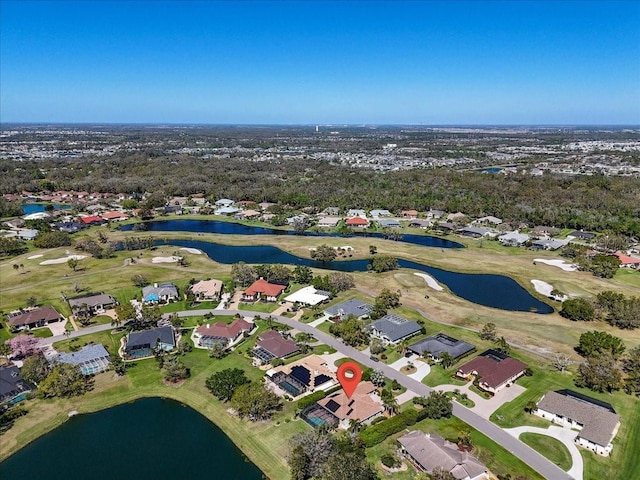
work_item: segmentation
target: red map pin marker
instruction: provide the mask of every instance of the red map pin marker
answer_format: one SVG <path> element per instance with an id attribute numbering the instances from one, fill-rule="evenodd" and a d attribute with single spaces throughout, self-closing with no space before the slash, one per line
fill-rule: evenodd
<path id="1" fill-rule="evenodd" d="M 337 372 L 337 377 L 348 398 L 351 398 L 361 379 L 362 375 L 362 371 L 359 365 L 354 362 L 349 361 L 339 365 Z"/>

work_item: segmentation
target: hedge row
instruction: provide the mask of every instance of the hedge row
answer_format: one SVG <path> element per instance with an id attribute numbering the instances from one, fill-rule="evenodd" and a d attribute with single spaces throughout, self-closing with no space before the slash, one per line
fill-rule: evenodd
<path id="1" fill-rule="evenodd" d="M 298 408 L 302 410 L 312 405 L 318 401 L 324 398 L 327 394 L 327 392 L 321 390 L 313 393 L 300 399 L 298 402 Z"/>
<path id="2" fill-rule="evenodd" d="M 388 437 L 403 430 L 409 426 L 414 425 L 419 419 L 419 413 L 416 409 L 410 408 L 393 417 L 387 419 L 369 427 L 360 433 L 360 438 L 368 448 L 374 446 L 384 441 Z"/>

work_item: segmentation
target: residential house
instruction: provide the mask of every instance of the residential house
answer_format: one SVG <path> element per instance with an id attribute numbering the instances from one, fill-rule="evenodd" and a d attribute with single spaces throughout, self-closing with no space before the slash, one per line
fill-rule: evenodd
<path id="1" fill-rule="evenodd" d="M 21 229 L 14 230 L 15 234 L 15 238 L 16 237 L 22 240 L 33 240 L 38 236 L 39 232 L 38 230 L 34 229 L 23 229 L 25 228 Z"/>
<path id="2" fill-rule="evenodd" d="M 169 215 L 173 214 L 174 215 L 182 215 L 183 213 L 183 206 L 181 205 L 166 205 L 163 209 L 163 213 Z"/>
<path id="3" fill-rule="evenodd" d="M 476 350 L 475 346 L 469 343 L 451 337 L 442 333 L 428 337 L 408 347 L 409 350 L 421 356 L 426 354 L 435 361 L 440 361 L 443 353 L 448 353 L 452 359 L 456 360 Z"/>
<path id="4" fill-rule="evenodd" d="M 621 263 L 620 267 L 625 268 L 640 269 L 640 258 L 636 257 L 632 257 L 623 253 L 619 251 L 613 254 L 619 259 Z"/>
<path id="5" fill-rule="evenodd" d="M 236 318 L 229 324 L 222 322 L 217 322 L 213 324 L 207 324 L 196 328 L 193 335 L 195 344 L 201 347 L 206 348 L 212 347 L 216 343 L 221 344 L 226 347 L 231 346 L 239 341 L 245 333 L 248 334 L 254 329 L 255 324 L 242 318 Z"/>
<path id="6" fill-rule="evenodd" d="M 440 210 L 438 210 L 430 209 L 426 214 L 426 218 L 431 219 L 439 219 L 444 216 L 445 212 Z"/>
<path id="7" fill-rule="evenodd" d="M 268 282 L 262 278 L 259 278 L 243 292 L 242 297 L 243 301 L 250 302 L 261 300 L 269 302 L 276 302 L 278 298 L 286 288 L 286 285 L 274 284 Z"/>
<path id="8" fill-rule="evenodd" d="M 418 217 L 419 213 L 417 210 L 412 210 L 404 210 L 400 212 L 400 216 L 404 218 L 414 219 Z"/>
<path id="9" fill-rule="evenodd" d="M 365 228 L 369 227 L 369 222 L 366 218 L 360 217 L 355 217 L 349 218 L 345 221 L 345 225 L 349 227 L 360 228 Z"/>
<path id="10" fill-rule="evenodd" d="M 143 287 L 142 291 L 143 303 L 165 303 L 177 301 L 179 297 L 177 287 L 172 283 L 163 283 L 150 286 Z"/>
<path id="11" fill-rule="evenodd" d="M 261 216 L 263 214 L 257 210 L 249 209 L 248 210 L 244 210 L 239 212 L 235 215 L 236 218 L 241 219 L 255 219 Z"/>
<path id="12" fill-rule="evenodd" d="M 306 223 L 308 220 L 308 215 L 304 214 L 298 214 L 300 215 L 296 215 L 286 218 L 286 221 L 289 226 L 292 226 L 298 223 Z"/>
<path id="13" fill-rule="evenodd" d="M 401 226 L 400 222 L 398 220 L 394 219 L 378 219 L 377 221 L 379 226 L 383 228 L 400 228 Z"/>
<path id="14" fill-rule="evenodd" d="M 487 216 L 476 219 L 473 223 L 472 221 L 473 224 L 486 225 L 497 226 L 503 223 L 503 220 L 499 218 L 492 216 Z"/>
<path id="15" fill-rule="evenodd" d="M 196 302 L 211 301 L 218 301 L 221 297 L 223 287 L 223 283 L 222 281 L 214 279 L 200 281 L 190 286 L 189 290 L 194 294 Z"/>
<path id="16" fill-rule="evenodd" d="M 390 217 L 392 213 L 388 210 L 382 209 L 375 209 L 370 211 L 370 215 L 375 218 L 380 217 Z"/>
<path id="17" fill-rule="evenodd" d="M 409 227 L 427 229 L 432 227 L 433 226 L 433 222 L 429 220 L 423 220 L 415 219 L 410 221 L 408 225 Z"/>
<path id="18" fill-rule="evenodd" d="M 32 391 L 32 386 L 25 380 L 21 377 L 20 372 L 17 366 L 11 364 L 7 366 L 0 366 L 0 404 L 14 404 L 26 399 L 28 393 Z"/>
<path id="19" fill-rule="evenodd" d="M 65 321 L 65 318 L 51 306 L 44 306 L 35 308 L 27 309 L 16 312 L 9 313 L 7 322 L 10 327 L 15 330 L 30 329 L 42 327 L 54 322 Z"/>
<path id="20" fill-rule="evenodd" d="M 460 235 L 469 237 L 474 238 L 489 237 L 493 237 L 495 234 L 490 229 L 479 227 L 470 226 L 466 226 L 457 231 Z"/>
<path id="21" fill-rule="evenodd" d="M 558 228 L 547 226 L 537 226 L 532 229 L 532 235 L 539 238 L 546 237 L 552 237 L 560 234 L 561 230 Z"/>
<path id="22" fill-rule="evenodd" d="M 579 431 L 574 441 L 579 445 L 600 455 L 607 456 L 611 453 L 613 447 L 612 442 L 620 426 L 620 418 L 610 404 L 606 403 L 570 390 L 563 390 L 556 392 L 547 392 L 538 403 L 535 414 L 558 424 Z"/>
<path id="23" fill-rule="evenodd" d="M 234 203 L 234 201 L 230 199 L 223 199 L 225 198 L 215 201 L 215 205 L 219 207 L 231 207 Z"/>
<path id="24" fill-rule="evenodd" d="M 536 240 L 531 243 L 531 250 L 556 250 L 560 248 L 565 246 L 569 242 L 568 240 L 548 239 L 539 239 L 541 240 Z"/>
<path id="25" fill-rule="evenodd" d="M 273 360 L 286 358 L 299 352 L 299 348 L 295 341 L 289 338 L 285 338 L 277 331 L 273 330 L 269 330 L 260 334 L 257 342 L 252 353 L 262 364 L 268 364 Z"/>
<path id="26" fill-rule="evenodd" d="M 55 224 L 55 228 L 56 228 L 60 231 L 68 233 L 76 233 L 87 227 L 83 224 L 78 222 L 60 222 Z"/>
<path id="27" fill-rule="evenodd" d="M 414 430 L 398 438 L 403 454 L 419 471 L 423 471 L 428 474 L 432 473 L 435 469 L 440 468 L 450 473 L 457 480 L 474 480 L 489 479 L 488 469 L 477 458 L 465 451 L 459 449 L 457 445 L 448 441 L 436 434 Z"/>
<path id="28" fill-rule="evenodd" d="M 258 205 L 262 211 L 264 211 L 268 209 L 270 207 L 276 205 L 276 203 L 268 202 L 262 202 L 258 204 Z"/>
<path id="29" fill-rule="evenodd" d="M 129 216 L 123 212 L 117 211 L 111 211 L 103 213 L 102 216 L 103 219 L 109 221 L 122 221 L 126 220 L 130 217 Z"/>
<path id="30" fill-rule="evenodd" d="M 214 212 L 215 215 L 226 216 L 232 216 L 241 211 L 240 210 L 240 209 L 233 207 L 223 207 L 216 209 Z"/>
<path id="31" fill-rule="evenodd" d="M 337 380 L 335 372 L 337 369 L 330 368 L 327 362 L 321 357 L 317 355 L 310 355 L 287 365 L 283 365 L 270 370 L 266 372 L 266 378 L 287 394 L 295 398 L 304 393 L 321 390 L 325 391 L 328 390 L 337 384 Z"/>
<path id="32" fill-rule="evenodd" d="M 91 226 L 96 225 L 101 225 L 106 222 L 101 217 L 94 215 L 90 215 L 86 216 L 80 217 L 80 220 L 83 224 Z"/>
<path id="33" fill-rule="evenodd" d="M 325 301 L 331 297 L 331 293 L 326 291 L 317 290 L 312 286 L 306 286 L 283 299 L 288 302 L 301 304 L 311 306 L 316 305 Z"/>
<path id="34" fill-rule="evenodd" d="M 350 315 L 352 315 L 359 319 L 362 319 L 369 316 L 369 315 L 372 310 L 372 306 L 362 301 L 355 299 L 351 299 L 327 308 L 324 313 L 329 317 L 329 321 L 339 321 L 344 319 Z"/>
<path id="35" fill-rule="evenodd" d="M 397 344 L 406 339 L 421 332 L 422 327 L 417 322 L 408 320 L 402 317 L 392 314 L 388 314 L 383 317 L 375 321 L 368 326 L 371 332 L 372 337 L 381 339 L 385 344 Z"/>
<path id="36" fill-rule="evenodd" d="M 79 367 L 83 375 L 87 376 L 103 372 L 109 369 L 110 365 L 110 357 L 108 352 L 102 344 L 92 344 L 83 346 L 79 351 L 68 353 L 61 353 L 53 358 L 53 362 L 56 362 L 80 366 Z"/>
<path id="37" fill-rule="evenodd" d="M 456 230 L 457 227 L 452 223 L 448 222 L 440 222 L 434 225 L 434 229 L 440 231 L 444 233 L 450 233 Z"/>
<path id="38" fill-rule="evenodd" d="M 349 209 L 347 212 L 347 217 L 357 217 L 366 218 L 366 213 L 364 210 L 360 209 Z"/>
<path id="39" fill-rule="evenodd" d="M 176 345 L 176 335 L 174 329 L 170 326 L 165 326 L 136 332 L 132 332 L 126 335 L 123 351 L 125 359 L 137 359 L 147 357 L 153 355 L 154 351 L 158 349 L 166 351 L 170 351 L 174 349 Z"/>
<path id="40" fill-rule="evenodd" d="M 339 217 L 322 217 L 324 218 L 320 218 L 318 222 L 318 226 L 324 228 L 333 228 L 337 227 L 337 226 L 342 219 Z"/>
<path id="41" fill-rule="evenodd" d="M 92 293 L 76 297 L 70 298 L 69 297 L 68 302 L 73 313 L 79 310 L 86 309 L 90 315 L 96 315 L 104 313 L 107 310 L 113 308 L 119 304 L 116 299 L 110 295 L 102 293 Z"/>
<path id="42" fill-rule="evenodd" d="M 362 381 L 357 386 L 350 398 L 342 389 L 335 392 L 318 401 L 317 404 L 322 407 L 335 417 L 340 428 L 345 429 L 349 428 L 352 420 L 362 423 L 367 424 L 384 412 L 383 402 L 377 392 L 376 386 L 371 381 Z"/>
<path id="43" fill-rule="evenodd" d="M 446 221 L 451 222 L 459 221 L 466 218 L 467 217 L 464 213 L 460 212 L 455 212 L 457 213 L 451 213 L 446 216 Z"/>
<path id="44" fill-rule="evenodd" d="M 496 393 L 506 386 L 509 386 L 517 380 L 520 376 L 524 375 L 527 369 L 527 365 L 503 353 L 496 350 L 491 349 L 484 352 L 477 357 L 458 368 L 456 376 L 470 380 L 474 376 L 478 378 L 478 386 L 482 389 L 492 393 Z"/>
<path id="45" fill-rule="evenodd" d="M 595 233 L 587 232 L 581 230 L 577 230 L 568 234 L 566 238 L 570 240 L 580 240 L 588 242 L 596 238 L 596 234 Z"/>
<path id="46" fill-rule="evenodd" d="M 502 245 L 507 246 L 520 246 L 524 244 L 530 240 L 530 236 L 527 234 L 523 234 L 516 231 L 512 231 L 499 236 L 498 240 Z"/>

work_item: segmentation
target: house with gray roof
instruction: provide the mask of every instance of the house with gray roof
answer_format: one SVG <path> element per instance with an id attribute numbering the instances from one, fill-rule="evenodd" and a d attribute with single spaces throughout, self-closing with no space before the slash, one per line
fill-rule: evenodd
<path id="1" fill-rule="evenodd" d="M 71 310 L 75 312 L 76 310 L 86 308 L 93 316 L 102 313 L 108 309 L 114 308 L 118 303 L 115 298 L 110 295 L 103 293 L 92 293 L 90 294 L 84 295 L 68 299 L 69 306 L 71 307 Z"/>
<path id="2" fill-rule="evenodd" d="M 329 316 L 331 321 L 338 321 L 342 320 L 350 315 L 353 315 L 359 319 L 367 317 L 372 310 L 372 306 L 360 300 L 352 299 L 327 308 L 324 313 Z"/>
<path id="3" fill-rule="evenodd" d="M 473 223 L 475 224 L 486 225 L 490 225 L 497 226 L 503 223 L 503 220 L 499 218 L 492 216 L 487 216 L 476 219 Z"/>
<path id="4" fill-rule="evenodd" d="M 495 235 L 492 230 L 486 228 L 470 226 L 466 226 L 458 230 L 458 233 L 461 235 L 473 238 L 490 237 L 496 236 Z"/>
<path id="5" fill-rule="evenodd" d="M 581 230 L 577 230 L 567 234 L 566 238 L 570 240 L 574 239 L 586 241 L 590 241 L 596 238 L 596 234 L 595 233 L 587 232 Z"/>
<path id="6" fill-rule="evenodd" d="M 530 236 L 528 234 L 524 234 L 520 233 L 516 230 L 512 231 L 499 236 L 498 240 L 502 245 L 507 246 L 520 246 L 530 240 Z"/>
<path id="7" fill-rule="evenodd" d="M 568 244 L 569 242 L 568 240 L 548 239 L 541 239 L 534 241 L 531 245 L 531 249 L 536 250 L 556 250 Z"/>
<path id="8" fill-rule="evenodd" d="M 28 393 L 32 391 L 32 387 L 27 381 L 23 379 L 17 366 L 13 365 L 0 367 L 0 404 L 14 404 L 26 399 Z"/>
<path id="9" fill-rule="evenodd" d="M 155 349 L 160 349 L 166 351 L 170 351 L 174 349 L 176 345 L 176 337 L 174 329 L 170 326 L 166 326 L 135 332 L 130 332 L 125 338 L 125 344 L 123 351 L 125 359 L 137 359 L 152 356 Z"/>
<path id="10" fill-rule="evenodd" d="M 384 218 L 386 219 L 377 219 L 377 221 L 380 227 L 387 228 L 400 228 L 401 226 L 400 222 L 398 220 L 394 219 L 388 219 Z"/>
<path id="11" fill-rule="evenodd" d="M 234 201 L 230 199 L 226 199 L 225 198 L 215 201 L 215 205 L 221 207 L 229 207 L 233 205 L 234 203 Z"/>
<path id="12" fill-rule="evenodd" d="M 458 446 L 433 433 L 426 433 L 416 430 L 408 433 L 398 438 L 403 454 L 414 466 L 417 470 L 426 472 L 428 474 L 432 473 L 435 469 L 440 468 L 452 474 L 456 480 L 474 480 L 489 479 L 488 470 L 477 458 L 465 451 L 460 450 Z"/>
<path id="13" fill-rule="evenodd" d="M 171 301 L 176 301 L 178 298 L 178 288 L 172 283 L 163 283 L 150 286 L 143 287 L 142 291 L 143 303 L 167 303 Z"/>
<path id="14" fill-rule="evenodd" d="M 349 217 L 359 217 L 366 218 L 366 212 L 362 209 L 349 209 L 346 216 Z"/>
<path id="15" fill-rule="evenodd" d="M 370 211 L 371 216 L 374 217 L 387 217 L 391 216 L 391 212 L 389 210 L 383 209 L 375 209 Z"/>
<path id="16" fill-rule="evenodd" d="M 431 336 L 409 346 L 409 350 L 421 356 L 426 354 L 434 360 L 439 361 L 443 353 L 448 353 L 454 360 L 462 357 L 476 350 L 475 346 L 471 344 L 448 336 L 442 333 Z"/>
<path id="17" fill-rule="evenodd" d="M 408 320 L 402 317 L 392 314 L 388 314 L 383 317 L 371 323 L 369 327 L 372 337 L 378 338 L 387 344 L 397 344 L 406 339 L 421 332 L 422 327 L 417 322 Z"/>
<path id="18" fill-rule="evenodd" d="M 620 426 L 620 418 L 610 404 L 606 403 L 570 390 L 562 390 L 557 392 L 551 391 L 544 395 L 537 405 L 536 415 L 571 429 L 579 430 L 574 440 L 579 445 L 603 456 L 608 456 L 613 448 L 612 441 Z"/>
<path id="19" fill-rule="evenodd" d="M 319 227 L 328 228 L 333 228 L 337 227 L 337 226 L 342 219 L 341 217 L 327 216 L 329 217 L 324 217 L 319 219 L 318 221 L 318 225 Z"/>
<path id="20" fill-rule="evenodd" d="M 108 352 L 102 344 L 85 345 L 80 351 L 67 353 L 61 353 L 53 358 L 53 362 L 65 363 L 79 366 L 82 373 L 84 376 L 93 375 L 108 370 L 110 365 L 110 357 Z"/>

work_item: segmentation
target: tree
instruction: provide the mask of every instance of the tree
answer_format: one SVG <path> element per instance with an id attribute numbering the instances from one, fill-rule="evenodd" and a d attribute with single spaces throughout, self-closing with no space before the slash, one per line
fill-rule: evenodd
<path id="1" fill-rule="evenodd" d="M 385 351 L 385 347 L 381 339 L 376 338 L 372 338 L 370 342 L 370 352 L 372 355 L 376 355 L 381 353 Z"/>
<path id="2" fill-rule="evenodd" d="M 552 366 L 560 372 L 564 372 L 571 362 L 569 355 L 559 353 L 555 353 L 554 358 L 552 362 Z"/>
<path id="3" fill-rule="evenodd" d="M 72 257 L 68 259 L 67 263 L 70 269 L 71 268 L 74 272 L 76 271 L 79 264 L 79 260 L 77 258 L 73 257 Z"/>
<path id="4" fill-rule="evenodd" d="M 123 376 L 126 372 L 126 365 L 125 363 L 120 356 L 120 355 L 117 354 L 111 357 L 111 366 L 116 374 L 119 376 Z"/>
<path id="5" fill-rule="evenodd" d="M 80 396 L 92 388 L 92 382 L 82 374 L 79 366 L 70 364 L 63 363 L 54 366 L 52 370 L 47 376 L 39 385 L 38 392 L 40 396 L 46 398 Z"/>
<path id="6" fill-rule="evenodd" d="M 588 268 L 595 276 L 603 278 L 612 278 L 618 272 L 621 262 L 619 258 L 611 255 L 597 254 L 591 259 Z"/>
<path id="7" fill-rule="evenodd" d="M 141 288 L 146 286 L 150 284 L 148 280 L 144 275 L 140 274 L 136 274 L 131 277 L 131 280 L 135 286 Z"/>
<path id="8" fill-rule="evenodd" d="M 640 327 L 640 297 L 635 297 L 631 298 L 625 299 L 623 301 L 614 303 L 610 308 L 607 317 L 607 322 L 612 325 L 622 329 L 634 329 Z"/>
<path id="9" fill-rule="evenodd" d="M 180 330 L 184 324 L 185 323 L 185 319 L 176 314 L 172 314 L 169 318 L 169 322 L 173 327 L 176 330 Z"/>
<path id="10" fill-rule="evenodd" d="M 346 344 L 353 347 L 364 345 L 369 343 L 369 334 L 365 331 L 363 322 L 359 320 L 353 315 L 349 315 L 348 317 L 337 323 L 332 324 L 329 329 L 330 333 L 343 339 Z"/>
<path id="11" fill-rule="evenodd" d="M 384 386 L 386 381 L 386 378 L 382 370 L 378 369 L 374 369 L 371 373 L 370 380 L 375 386 L 380 387 Z"/>
<path id="12" fill-rule="evenodd" d="M 497 329 L 495 324 L 491 322 L 485 324 L 482 329 L 480 333 L 480 338 L 484 340 L 493 341 L 495 341 L 497 337 Z"/>
<path id="13" fill-rule="evenodd" d="M 308 228 L 309 224 L 308 220 L 306 217 L 296 216 L 293 221 L 292 226 L 294 230 L 295 233 L 299 235 L 303 234 L 306 229 Z"/>
<path id="14" fill-rule="evenodd" d="M 293 453 L 297 448 L 301 449 L 307 460 L 305 471 L 306 476 L 304 478 L 318 477 L 321 473 L 324 466 L 331 456 L 335 451 L 335 442 L 333 438 L 326 430 L 319 429 L 299 433 L 292 437 L 290 441 L 291 453 L 288 458 L 289 465 L 292 466 L 293 458 Z M 296 455 L 301 456 L 300 450 Z"/>
<path id="15" fill-rule="evenodd" d="M 340 272 L 333 272 L 328 275 L 328 290 L 335 294 L 344 291 L 354 288 L 355 284 L 352 276 L 346 273 Z"/>
<path id="16" fill-rule="evenodd" d="M 605 332 L 601 331 L 590 331 L 582 334 L 579 339 L 579 344 L 577 348 L 578 352 L 583 356 L 587 358 L 598 356 L 611 356 L 614 360 L 624 353 L 626 347 L 621 339 Z"/>
<path id="17" fill-rule="evenodd" d="M 51 365 L 42 353 L 40 352 L 26 358 L 20 371 L 22 377 L 26 380 L 36 385 L 40 384 L 49 374 L 51 371 Z"/>
<path id="18" fill-rule="evenodd" d="M 59 231 L 53 231 L 49 232 L 40 232 L 34 240 L 34 246 L 38 248 L 54 248 L 64 246 L 69 246 L 72 244 L 71 237 L 68 233 Z"/>
<path id="19" fill-rule="evenodd" d="M 182 356 L 189 352 L 193 351 L 193 347 L 189 339 L 185 337 L 182 337 L 179 342 L 177 348 L 177 354 L 181 355 Z"/>
<path id="20" fill-rule="evenodd" d="M 304 451 L 303 446 L 299 445 L 294 447 L 290 454 L 289 453 L 288 461 L 291 473 L 291 480 L 305 480 L 311 477 L 308 473 L 310 460 Z"/>
<path id="21" fill-rule="evenodd" d="M 389 255 L 379 255 L 370 259 L 369 268 L 375 272 L 380 273 L 397 269 L 399 267 L 397 258 L 393 257 Z"/>
<path id="22" fill-rule="evenodd" d="M 375 300 L 376 303 L 380 303 L 384 308 L 388 309 L 392 309 L 401 306 L 400 298 L 401 296 L 399 292 L 392 292 L 388 289 L 384 288 L 378 295 Z"/>
<path id="23" fill-rule="evenodd" d="M 208 349 L 208 353 L 210 358 L 221 359 L 225 357 L 227 353 L 226 345 L 222 342 L 214 342 Z"/>
<path id="24" fill-rule="evenodd" d="M 8 344 L 4 343 L 0 344 L 0 357 L 8 358 L 11 353 L 11 348 Z"/>
<path id="25" fill-rule="evenodd" d="M 615 360 L 608 356 L 599 356 L 590 358 L 579 366 L 577 375 L 575 379 L 575 384 L 580 387 L 585 387 L 598 392 L 612 392 L 621 388 L 622 384 L 622 375 L 616 364 Z"/>
<path id="26" fill-rule="evenodd" d="M 289 268 L 284 265 L 274 264 L 269 267 L 268 272 L 266 277 L 267 281 L 283 285 L 287 285 L 291 278 L 292 272 Z"/>
<path id="27" fill-rule="evenodd" d="M 510 351 L 510 346 L 506 339 L 505 339 L 503 335 L 495 340 L 496 348 L 499 351 L 507 355 Z"/>
<path id="28" fill-rule="evenodd" d="M 20 268 L 18 264 L 13 264 L 13 269 L 17 272 L 19 269 Z"/>
<path id="29" fill-rule="evenodd" d="M 640 346 L 634 348 L 628 352 L 627 356 L 622 363 L 622 370 L 626 373 L 625 386 L 625 391 L 630 394 L 640 395 Z"/>
<path id="30" fill-rule="evenodd" d="M 443 368 L 446 369 L 450 367 L 454 364 L 455 360 L 448 352 L 444 352 L 440 354 L 440 362 Z"/>
<path id="31" fill-rule="evenodd" d="M 231 398 L 231 405 L 241 418 L 246 417 L 253 421 L 266 420 L 270 418 L 274 413 L 282 408 L 282 403 L 280 399 L 276 394 L 265 388 L 262 384 L 256 383 L 247 383 L 238 387 Z"/>
<path id="32" fill-rule="evenodd" d="M 21 357 L 25 357 L 39 353 L 42 349 L 39 345 L 39 340 L 35 337 L 31 335 L 22 334 L 16 336 L 5 342 L 11 349 L 13 356 Z"/>
<path id="33" fill-rule="evenodd" d="M 118 322 L 122 323 L 136 318 L 137 314 L 135 309 L 133 305 L 129 302 L 123 302 L 115 307 L 115 311 L 117 318 Z"/>
<path id="34" fill-rule="evenodd" d="M 225 402 L 230 401 L 238 387 L 250 382 L 249 380 L 245 375 L 244 371 L 238 368 L 228 368 L 213 374 L 206 380 L 205 384 L 208 390 L 216 397 L 220 400 Z"/>
<path id="35" fill-rule="evenodd" d="M 311 282 L 313 278 L 313 274 L 311 268 L 307 266 L 299 266 L 294 267 L 293 274 L 293 278 L 296 283 L 303 284 L 307 284 Z"/>
<path id="36" fill-rule="evenodd" d="M 319 479 L 320 480 L 378 480 L 378 475 L 362 454 L 358 452 L 344 452 L 330 457 Z"/>
<path id="37" fill-rule="evenodd" d="M 420 403 L 423 407 L 424 412 L 427 418 L 434 419 L 447 418 L 452 415 L 453 407 L 452 400 L 443 392 L 433 391 L 429 396 L 424 399 L 421 399 Z"/>
<path id="38" fill-rule="evenodd" d="M 578 297 L 574 299 L 569 299 L 563 302 L 560 314 L 566 318 L 573 321 L 589 321 L 593 320 L 595 314 L 595 310 L 590 302 L 583 298 Z"/>
<path id="39" fill-rule="evenodd" d="M 337 254 L 334 248 L 326 244 L 322 244 L 315 249 L 311 251 L 311 258 L 323 263 L 329 263 L 335 260 Z"/>
<path id="40" fill-rule="evenodd" d="M 369 252 L 371 255 L 375 255 L 377 252 L 377 247 L 374 245 L 370 245 L 369 248 Z"/>
<path id="41" fill-rule="evenodd" d="M 186 379 L 190 377 L 190 371 L 178 357 L 172 356 L 165 360 L 162 367 L 163 375 L 164 380 L 174 384 Z"/>
<path id="42" fill-rule="evenodd" d="M 429 475 L 430 480 L 455 480 L 456 478 L 451 472 L 447 470 L 442 467 L 438 466 L 432 470 L 432 471 Z"/>
<path id="43" fill-rule="evenodd" d="M 258 276 L 255 268 L 242 262 L 240 262 L 233 265 L 231 269 L 231 275 L 233 280 L 237 283 L 244 287 L 248 286 L 256 280 L 257 280 Z"/>
<path id="44" fill-rule="evenodd" d="M 535 401 L 531 400 L 525 404 L 524 410 L 526 413 L 533 414 L 537 409 L 537 405 Z"/>

